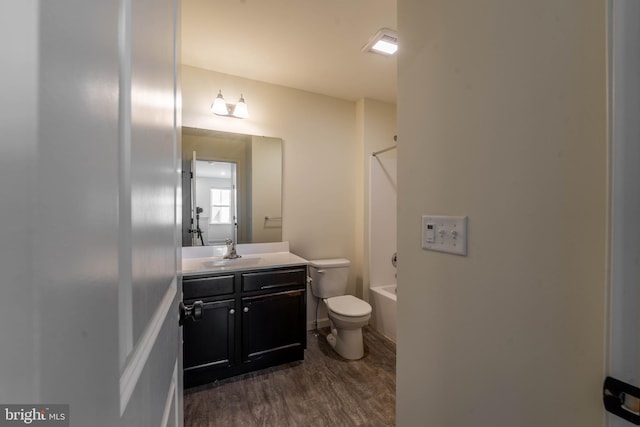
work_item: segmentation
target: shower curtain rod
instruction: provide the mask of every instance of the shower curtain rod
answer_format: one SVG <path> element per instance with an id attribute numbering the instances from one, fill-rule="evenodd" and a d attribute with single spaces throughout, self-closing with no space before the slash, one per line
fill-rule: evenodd
<path id="1" fill-rule="evenodd" d="M 396 145 L 389 147 L 388 148 L 373 152 L 372 155 L 373 157 L 377 156 L 377 155 L 391 150 L 397 148 L 397 143 Z"/>

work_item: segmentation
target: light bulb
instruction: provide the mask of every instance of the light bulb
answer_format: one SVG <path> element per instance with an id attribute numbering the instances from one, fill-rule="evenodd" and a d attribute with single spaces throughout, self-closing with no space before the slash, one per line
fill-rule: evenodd
<path id="1" fill-rule="evenodd" d="M 211 106 L 211 110 L 214 114 L 221 115 L 228 115 L 228 111 L 226 103 L 222 95 L 220 90 L 217 96 Z"/>
<path id="2" fill-rule="evenodd" d="M 245 119 L 249 117 L 248 109 L 244 99 L 242 95 L 241 96 L 237 104 L 236 104 L 232 115 L 235 117 Z"/>

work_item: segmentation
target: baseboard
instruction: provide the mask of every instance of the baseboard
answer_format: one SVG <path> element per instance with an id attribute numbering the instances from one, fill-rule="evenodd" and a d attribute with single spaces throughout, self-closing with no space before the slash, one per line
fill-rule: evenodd
<path id="1" fill-rule="evenodd" d="M 323 319 L 318 319 L 318 328 L 329 327 L 330 323 L 328 318 L 321 318 Z M 315 329 L 315 319 L 314 319 L 309 320 L 308 318 L 307 323 L 307 331 L 310 331 Z"/>

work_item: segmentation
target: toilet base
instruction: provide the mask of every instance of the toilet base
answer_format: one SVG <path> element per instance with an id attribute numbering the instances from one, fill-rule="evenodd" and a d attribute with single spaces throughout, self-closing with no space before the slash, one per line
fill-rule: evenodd
<path id="1" fill-rule="evenodd" d="M 338 330 L 332 327 L 331 332 L 327 337 L 327 340 L 331 347 L 342 357 L 349 360 L 354 360 L 361 359 L 364 355 L 362 328 L 348 329 L 344 329 Z"/>

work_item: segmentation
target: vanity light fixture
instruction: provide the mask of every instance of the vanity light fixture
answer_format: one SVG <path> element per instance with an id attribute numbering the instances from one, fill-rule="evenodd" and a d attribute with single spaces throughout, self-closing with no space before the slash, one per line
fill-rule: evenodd
<path id="1" fill-rule="evenodd" d="M 363 52 L 371 52 L 381 54 L 386 56 L 390 56 L 395 54 L 398 48 L 398 41 L 397 32 L 388 28 L 382 28 L 377 32 L 363 48 Z"/>
<path id="2" fill-rule="evenodd" d="M 235 104 L 230 104 L 226 103 L 220 89 L 219 92 L 211 106 L 211 110 L 214 114 L 223 116 L 227 116 L 245 119 L 249 117 L 247 106 L 242 94 L 241 95 L 239 101 Z"/>

